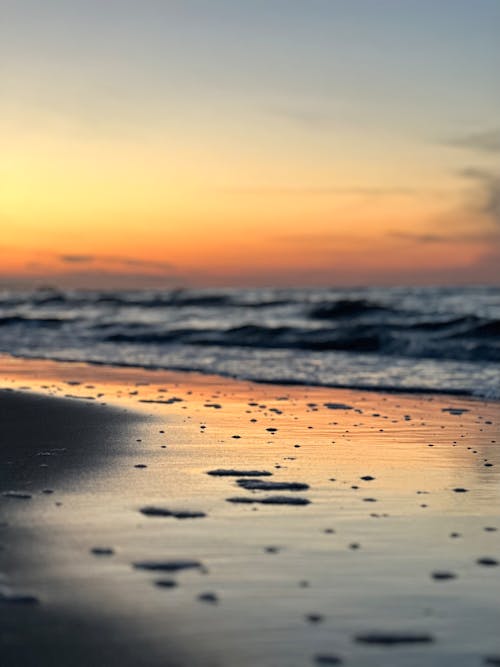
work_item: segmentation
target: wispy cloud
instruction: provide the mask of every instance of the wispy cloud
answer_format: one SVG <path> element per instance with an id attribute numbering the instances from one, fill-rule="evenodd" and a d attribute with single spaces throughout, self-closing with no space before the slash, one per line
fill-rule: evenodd
<path id="1" fill-rule="evenodd" d="M 467 166 L 454 173 L 461 181 L 458 205 L 427 221 L 423 229 L 415 232 L 395 230 L 389 232 L 388 236 L 392 238 L 419 244 L 461 244 L 465 243 L 478 244 L 489 244 L 493 248 L 500 248 L 500 171 L 482 167 Z"/>
<path id="2" fill-rule="evenodd" d="M 471 207 L 480 214 L 486 217 L 497 225 L 500 225 L 500 171 L 496 172 L 488 169 L 472 167 L 468 167 L 460 170 L 460 175 L 464 178 L 474 183 L 475 187 L 472 196 Z"/>
<path id="3" fill-rule="evenodd" d="M 299 196 L 331 196 L 335 195 L 371 197 L 396 196 L 412 196 L 418 193 L 418 189 L 412 187 L 356 186 L 349 187 L 327 186 L 258 186 L 238 187 L 222 189 L 221 192 L 228 194 L 240 195 Z"/>
<path id="4" fill-rule="evenodd" d="M 435 244 L 466 243 L 482 243 L 489 241 L 496 243 L 500 241 L 500 232 L 479 232 L 475 233 L 463 232 L 451 232 L 447 234 L 423 233 L 417 233 L 393 231 L 388 234 L 389 237 L 406 241 L 425 244 Z"/>
<path id="5" fill-rule="evenodd" d="M 424 233 L 416 233 L 392 231 L 388 233 L 389 237 L 406 241 L 421 243 L 446 243 L 454 239 L 446 235 L 442 234 Z"/>
<path id="6" fill-rule="evenodd" d="M 468 184 L 467 190 L 463 195 L 464 201 L 461 213 L 472 219 L 474 226 L 483 228 L 484 232 L 483 237 L 488 237 L 488 230 L 491 226 L 500 227 L 500 167 L 491 167 L 491 163 L 488 159 L 488 166 L 465 166 L 456 173 L 462 180 Z M 441 142 L 450 147 L 466 149 L 484 160 L 491 156 L 495 157 L 497 161 L 500 154 L 500 127 L 479 130 L 449 138 Z M 498 244 L 498 236 L 493 240 Z"/>
<path id="7" fill-rule="evenodd" d="M 492 129 L 482 130 L 450 138 L 443 143 L 453 147 L 471 150 L 477 152 L 494 154 L 500 152 L 500 128 L 494 128 Z"/>
<path id="8" fill-rule="evenodd" d="M 67 253 L 57 255 L 57 259 L 64 264 L 76 264 L 107 265 L 111 269 L 119 267 L 133 267 L 146 270 L 159 271 L 170 273 L 173 268 L 171 264 L 165 261 L 152 261 L 133 257 L 109 255 L 76 254 Z"/>
<path id="9" fill-rule="evenodd" d="M 90 255 L 67 254 L 65 255 L 58 255 L 59 260 L 65 263 L 77 264 L 82 263 L 83 264 L 92 262 L 94 259 L 94 257 Z"/>

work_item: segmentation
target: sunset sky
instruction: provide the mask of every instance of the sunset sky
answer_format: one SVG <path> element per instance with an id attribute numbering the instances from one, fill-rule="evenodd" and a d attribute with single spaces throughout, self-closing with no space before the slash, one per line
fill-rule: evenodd
<path id="1" fill-rule="evenodd" d="M 494 0 L 67 0 L 0 0 L 0 285 L 92 287 L 371 285 L 500 283 L 500 2 Z"/>

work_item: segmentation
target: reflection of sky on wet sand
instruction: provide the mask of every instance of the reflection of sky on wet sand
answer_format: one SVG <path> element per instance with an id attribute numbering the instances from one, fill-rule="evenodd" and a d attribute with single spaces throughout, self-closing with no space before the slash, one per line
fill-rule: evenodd
<path id="1" fill-rule="evenodd" d="M 493 650 L 496 622 L 495 568 L 480 568 L 477 557 L 498 553 L 499 532 L 485 532 L 485 526 L 500 527 L 494 510 L 498 505 L 498 455 L 491 441 L 498 439 L 497 406 L 474 400 L 402 396 L 250 384 L 201 375 L 3 360 L 3 386 L 48 387 L 54 395 L 99 396 L 98 400 L 73 400 L 74 407 L 95 416 L 97 402 L 142 410 L 151 420 L 131 420 L 126 427 L 103 418 L 101 434 L 84 426 L 80 437 L 95 438 L 91 467 L 78 476 L 54 482 L 54 496 L 34 495 L 31 505 L 16 509 L 13 531 L 21 534 L 18 581 L 64 609 L 108 622 L 114 637 L 138 638 L 161 657 L 171 639 L 192 666 L 206 665 L 207 655 L 222 665 L 253 665 L 266 660 L 288 667 L 308 664 L 315 653 L 336 651 L 361 667 L 372 665 L 375 653 L 352 642 L 355 633 L 377 629 L 432 632 L 437 642 L 430 647 L 384 652 L 384 665 L 428 664 L 437 667 L 446 659 L 465 667 L 467 656 Z M 213 468 L 264 469 L 273 473 L 272 480 L 306 482 L 311 490 L 296 493 L 313 501 L 306 507 L 269 507 L 226 503 L 228 496 L 256 495 L 237 487 L 234 477 L 211 477 L 205 473 Z M 132 569 L 133 562 L 183 558 L 199 559 L 209 571 L 176 574 L 177 588 L 166 591 L 154 586 L 157 575 Z M 188 520 L 145 517 L 138 510 L 146 505 L 206 512 L 207 518 Z M 441 584 L 430 577 L 435 570 L 455 571 L 458 580 Z M 107 559 L 89 554 L 94 546 L 111 546 L 116 553 Z M 212 607 L 197 600 L 199 594 L 214 591 L 220 603 Z M 471 410 L 457 417 L 441 411 L 449 405 Z M 353 410 L 326 409 L 324 402 L 352 404 Z M 323 621 L 313 626 L 305 619 L 310 612 L 322 615 Z M 173 397 L 183 399 L 169 404 L 139 401 L 166 401 Z M 467 493 L 454 493 L 455 486 L 469 489 Z M 38 548 L 30 548 L 29 530 Z M 495 465 L 484 469 L 485 457 Z"/>
<path id="2" fill-rule="evenodd" d="M 498 427 L 488 405 L 480 401 L 453 397 L 418 397 L 315 388 L 266 386 L 199 375 L 45 362 L 5 360 L 6 372 L 22 386 L 24 373 L 32 388 L 47 387 L 56 395 L 92 398 L 154 415 L 161 425 L 164 418 L 170 433 L 173 428 L 188 432 L 191 439 L 188 452 L 168 445 L 168 460 L 160 463 L 165 475 L 171 475 L 170 462 L 174 459 L 176 468 L 188 465 L 187 474 L 202 466 L 215 447 L 219 458 L 232 461 L 232 467 L 248 468 L 250 462 L 259 469 L 274 464 L 282 467 L 274 472 L 281 480 L 291 475 L 307 478 L 318 512 L 323 503 L 334 503 L 357 515 L 383 512 L 388 503 L 393 512 L 418 513 L 420 509 L 475 514 L 500 499 L 495 482 L 495 468 L 484 464 L 498 464 Z M 210 495 L 211 479 L 193 477 L 193 492 L 200 488 Z M 353 406 L 350 410 L 328 409 L 324 404 L 333 401 Z M 467 408 L 462 415 L 451 414 L 446 410 L 449 406 Z M 453 488 L 468 488 L 468 493 L 454 493 Z M 376 477 L 370 481 L 360 480 L 364 474 Z M 238 429 L 242 430 L 241 439 L 233 437 Z M 278 428 L 276 433 L 267 432 L 267 427 Z M 375 497 L 376 503 L 362 500 Z"/>

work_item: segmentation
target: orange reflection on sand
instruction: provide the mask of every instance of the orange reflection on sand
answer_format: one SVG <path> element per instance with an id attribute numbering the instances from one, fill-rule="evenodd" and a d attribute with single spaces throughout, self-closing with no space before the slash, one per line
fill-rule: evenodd
<path id="1" fill-rule="evenodd" d="M 334 498 L 343 513 L 408 513 L 454 511 L 475 513 L 499 500 L 494 466 L 500 466 L 499 433 L 496 404 L 473 399 L 429 396 L 396 395 L 314 387 L 263 385 L 200 374 L 98 366 L 75 363 L 64 364 L 48 361 L 30 361 L 1 357 L 2 385 L 49 393 L 55 396 L 104 402 L 150 413 L 167 422 L 169 429 L 189 429 L 193 444 L 186 464 L 196 471 L 197 462 L 215 456 L 214 462 L 226 461 L 236 468 L 269 468 L 269 455 L 282 475 L 310 483 L 313 500 L 320 507 Z M 472 493 L 456 494 L 453 488 L 474 488 Z M 464 409 L 462 414 L 449 413 L 449 407 Z M 374 480 L 364 481 L 362 475 L 374 476 Z M 492 467 L 485 468 L 485 461 L 492 462 Z"/>

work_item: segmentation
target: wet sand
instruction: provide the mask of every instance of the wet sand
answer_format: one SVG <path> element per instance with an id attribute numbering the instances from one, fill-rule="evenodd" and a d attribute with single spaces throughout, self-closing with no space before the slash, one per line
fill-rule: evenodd
<path id="1" fill-rule="evenodd" d="M 259 385 L 203 375 L 18 360 L 0 357 L 0 633 L 2 666 L 114 665 L 244 666 L 286 667 L 335 664 L 404 667 L 500 664 L 500 474 L 499 403 L 457 397 L 396 395 L 318 388 Z"/>

